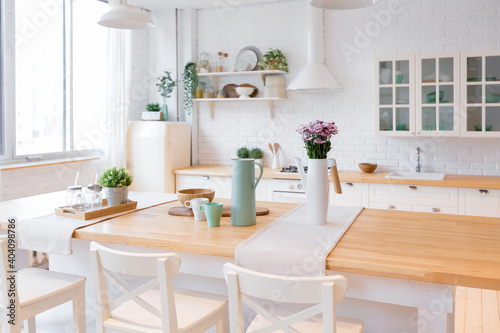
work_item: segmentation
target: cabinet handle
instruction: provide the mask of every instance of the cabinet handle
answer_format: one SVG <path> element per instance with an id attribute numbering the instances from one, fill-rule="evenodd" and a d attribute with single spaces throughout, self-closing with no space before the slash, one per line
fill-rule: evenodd
<path id="1" fill-rule="evenodd" d="M 440 212 L 440 208 L 431 208 L 431 210 L 429 211 L 434 212 Z"/>
<path id="2" fill-rule="evenodd" d="M 417 190 L 417 186 L 408 186 L 408 190 Z"/>
<path id="3" fill-rule="evenodd" d="M 302 190 L 303 189 L 303 185 L 299 183 L 297 186 L 297 189 Z"/>
<path id="4" fill-rule="evenodd" d="M 490 193 L 489 192 L 489 191 L 484 189 L 480 189 L 478 190 L 479 194 L 485 195 Z"/>
<path id="5" fill-rule="evenodd" d="M 210 178 L 210 177 L 206 175 L 201 178 L 204 180 L 209 180 Z"/>
<path id="6" fill-rule="evenodd" d="M 386 206 L 388 207 L 386 208 L 390 209 L 394 209 L 397 207 L 394 205 L 390 204 Z"/>
<path id="7" fill-rule="evenodd" d="M 291 184 L 289 187 L 289 190 L 293 190 L 294 188 L 293 184 L 292 186 Z"/>
<path id="8" fill-rule="evenodd" d="M 345 185 L 347 187 L 352 187 L 353 185 L 353 183 L 351 182 L 346 182 Z"/>

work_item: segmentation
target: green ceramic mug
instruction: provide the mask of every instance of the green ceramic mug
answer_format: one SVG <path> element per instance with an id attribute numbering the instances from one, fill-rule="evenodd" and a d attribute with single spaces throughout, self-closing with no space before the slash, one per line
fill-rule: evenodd
<path id="1" fill-rule="evenodd" d="M 205 213 L 207 219 L 207 223 L 209 227 L 219 227 L 220 225 L 220 220 L 222 216 L 223 208 L 223 203 L 212 202 L 199 206 L 200 211 Z"/>

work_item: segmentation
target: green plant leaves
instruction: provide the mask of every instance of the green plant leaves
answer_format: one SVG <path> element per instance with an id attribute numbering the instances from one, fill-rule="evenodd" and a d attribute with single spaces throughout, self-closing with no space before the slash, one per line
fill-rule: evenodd
<path id="1" fill-rule="evenodd" d="M 196 63 L 192 62 L 188 62 L 185 66 L 183 74 L 184 96 L 184 108 L 186 112 L 190 115 L 192 110 L 193 100 L 198 82 L 197 69 Z"/>
<path id="2" fill-rule="evenodd" d="M 157 78 L 160 82 L 155 85 L 158 86 L 158 92 L 160 92 L 162 97 L 169 98 L 171 93 L 172 93 L 173 89 L 176 85 L 176 81 L 172 79 L 171 74 L 171 72 L 165 70 L 164 75 L 160 74 L 161 75 Z"/>
<path id="3" fill-rule="evenodd" d="M 266 69 L 266 67 L 272 70 L 282 70 L 289 73 L 287 61 L 284 55 L 281 50 L 277 49 L 270 49 L 261 59 L 259 62 L 259 65 L 262 70 Z"/>
<path id="4" fill-rule="evenodd" d="M 126 169 L 122 167 L 118 169 L 115 167 L 108 169 L 104 171 L 100 178 L 99 177 L 98 183 L 104 187 L 112 187 L 114 188 L 130 186 L 132 184 L 133 178 Z"/>

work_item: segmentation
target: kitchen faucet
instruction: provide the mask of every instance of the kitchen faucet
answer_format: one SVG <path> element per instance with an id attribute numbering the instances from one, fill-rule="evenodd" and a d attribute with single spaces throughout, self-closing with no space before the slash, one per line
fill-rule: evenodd
<path id="1" fill-rule="evenodd" d="M 417 173 L 420 173 L 421 172 L 420 155 L 421 151 L 420 147 L 418 147 L 416 148 L 417 158 L 417 165 L 415 169 Z"/>

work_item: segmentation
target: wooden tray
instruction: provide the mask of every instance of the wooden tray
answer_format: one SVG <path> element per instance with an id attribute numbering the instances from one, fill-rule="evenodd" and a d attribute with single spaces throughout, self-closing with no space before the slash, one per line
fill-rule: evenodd
<path id="1" fill-rule="evenodd" d="M 55 208 L 55 213 L 57 216 L 61 216 L 76 219 L 84 220 L 88 220 L 126 211 L 136 209 L 137 205 L 137 201 L 133 201 L 129 200 L 127 203 L 111 207 L 107 207 L 107 200 L 103 199 L 103 209 L 87 212 L 81 212 L 75 209 L 66 206 L 62 207 Z"/>
<path id="2" fill-rule="evenodd" d="M 179 206 L 180 207 L 173 207 L 169 209 L 168 213 L 169 215 L 182 216 L 186 216 L 190 217 L 194 216 L 192 209 L 190 208 L 183 207 Z M 267 208 L 260 207 L 256 207 L 256 216 L 260 216 L 269 214 L 269 209 Z M 231 215 L 231 206 L 223 206 L 223 210 L 222 217 L 230 217 Z"/>

